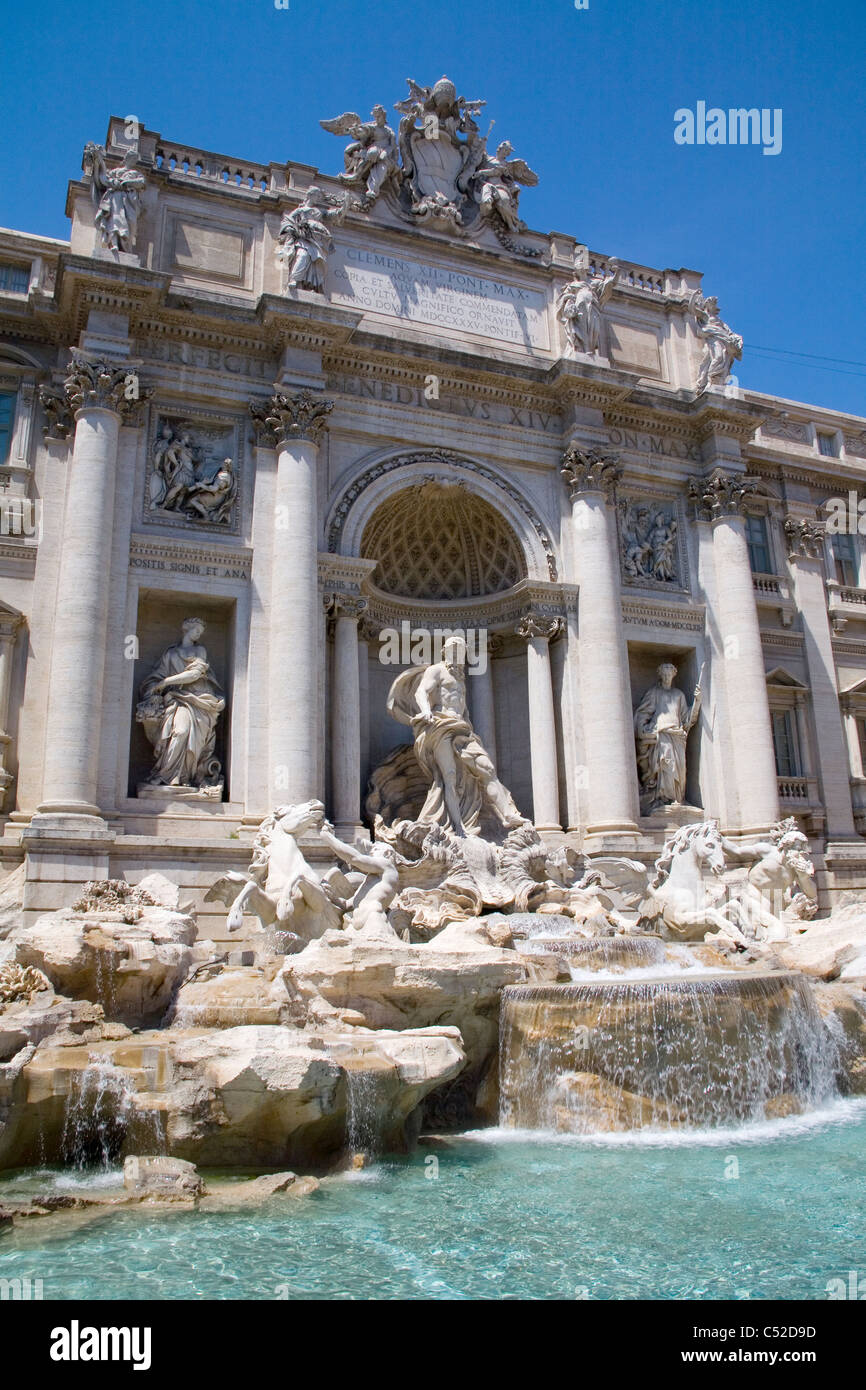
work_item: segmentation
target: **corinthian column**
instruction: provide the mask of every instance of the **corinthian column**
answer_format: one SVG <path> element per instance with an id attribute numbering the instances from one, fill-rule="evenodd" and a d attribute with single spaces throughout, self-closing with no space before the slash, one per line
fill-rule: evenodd
<path id="1" fill-rule="evenodd" d="M 549 641 L 560 632 L 561 620 L 530 613 L 517 625 L 516 634 L 527 641 L 527 668 L 530 732 L 530 747 L 533 800 L 533 822 L 539 830 L 556 830 L 560 827 L 554 703 L 550 663 Z"/>
<path id="2" fill-rule="evenodd" d="M 137 375 L 125 366 L 75 355 L 63 388 L 76 425 L 69 469 L 60 558 L 48 698 L 42 800 L 37 809 L 38 816 L 53 815 L 98 817 L 97 792 L 98 761 L 109 606 L 109 581 L 119 430 L 124 416 L 136 407 L 141 395 Z"/>
<path id="3" fill-rule="evenodd" d="M 561 471 L 570 492 L 576 569 L 579 588 L 579 679 L 585 753 L 588 820 L 584 835 L 598 837 L 593 847 L 601 848 L 633 845 L 636 841 L 638 808 L 637 777 L 627 652 L 622 622 L 618 540 L 614 508 L 616 484 L 621 472 L 617 459 L 594 450 L 567 449 Z"/>
<path id="4" fill-rule="evenodd" d="M 259 433 L 259 442 L 277 449 L 277 475 L 275 493 L 269 688 L 271 805 L 302 802 L 317 797 L 319 641 L 320 614 L 317 569 L 318 533 L 317 478 L 318 443 L 333 403 L 306 389 L 292 395 L 276 394 L 264 402 L 252 401 L 250 411 Z"/>
<path id="5" fill-rule="evenodd" d="M 356 595 L 340 592 L 325 594 L 325 607 L 334 620 L 334 659 L 331 698 L 331 735 L 333 814 L 336 833 L 350 842 L 362 828 L 360 811 L 361 725 L 358 619 L 368 606 L 366 600 Z"/>
<path id="6" fill-rule="evenodd" d="M 689 480 L 689 494 L 699 518 L 711 523 L 715 574 L 714 615 L 722 650 L 732 765 L 724 770 L 733 785 L 734 796 L 726 798 L 729 816 L 737 817 L 731 828 L 746 833 L 764 831 L 779 818 L 778 787 L 766 685 L 765 667 L 743 513 L 746 500 L 755 487 L 741 476 L 716 469 L 709 477 Z"/>
<path id="7" fill-rule="evenodd" d="M 824 526 L 814 520 L 788 517 L 784 524 L 797 608 L 802 615 L 805 650 L 815 723 L 821 735 L 817 741 L 818 776 L 826 815 L 826 833 L 828 840 L 850 839 L 856 836 L 851 795 L 849 761 L 837 687 L 835 661 L 828 613 L 823 560 Z M 801 747 L 805 754 L 805 747 L 801 735 Z"/>

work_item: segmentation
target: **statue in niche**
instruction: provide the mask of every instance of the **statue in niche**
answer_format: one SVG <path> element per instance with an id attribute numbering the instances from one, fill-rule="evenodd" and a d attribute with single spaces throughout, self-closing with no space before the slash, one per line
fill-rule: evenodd
<path id="1" fill-rule="evenodd" d="M 676 581 L 677 522 L 673 513 L 659 509 L 654 511 L 649 503 L 636 503 L 622 502 L 621 507 L 621 545 L 623 569 L 627 577 L 635 581 L 646 580 L 668 583 Z"/>
<path id="2" fill-rule="evenodd" d="M 296 208 L 283 216 L 278 241 L 277 258 L 288 266 L 287 288 L 298 288 L 320 293 L 324 290 L 324 274 L 328 256 L 332 248 L 331 226 L 341 223 L 349 206 L 348 194 L 336 201 L 317 186 L 313 185 L 307 190 L 303 202 Z"/>
<path id="3" fill-rule="evenodd" d="M 468 720 L 466 698 L 466 645 L 461 637 L 451 637 L 443 644 L 442 661 L 423 668 L 411 668 L 396 679 L 388 695 L 387 710 L 394 718 L 412 728 L 416 758 L 433 782 L 416 823 L 421 826 L 441 825 L 461 837 L 480 835 L 482 815 L 489 812 L 506 830 L 525 823 L 506 787 L 497 778 L 494 765 Z"/>
<path id="4" fill-rule="evenodd" d="M 209 664 L 206 649 L 199 643 L 206 626 L 200 618 L 190 617 L 183 622 L 181 641 L 165 651 L 149 676 L 142 682 L 136 715 L 155 751 L 155 765 L 144 785 L 153 787 L 196 788 L 221 794 L 221 764 L 214 754 L 217 721 L 226 704 Z"/>
<path id="5" fill-rule="evenodd" d="M 538 185 L 538 175 L 521 159 L 509 159 L 513 149 L 509 141 L 503 141 L 497 148 L 495 156 L 485 155 L 482 164 L 471 177 L 470 185 L 478 198 L 481 216 L 495 223 L 499 218 L 508 231 L 524 231 L 526 225 L 518 215 L 519 185 L 534 186 Z"/>
<path id="6" fill-rule="evenodd" d="M 700 676 L 690 708 L 683 692 L 673 685 L 678 670 L 672 663 L 664 662 L 657 668 L 658 682 L 646 692 L 634 715 L 638 766 L 642 792 L 641 809 L 645 813 L 661 806 L 680 806 L 684 804 L 686 788 L 686 745 L 689 732 L 696 723 L 701 708 L 701 691 Z"/>
<path id="7" fill-rule="evenodd" d="M 594 273 L 588 268 L 576 264 L 574 279 L 561 291 L 556 304 L 556 315 L 564 325 L 568 351 L 573 354 L 594 355 L 600 352 L 602 320 L 601 310 L 611 295 L 619 274 L 619 262 L 612 257 L 608 263 L 610 268 L 608 272 Z"/>
<path id="8" fill-rule="evenodd" d="M 696 394 L 701 395 L 710 385 L 723 387 L 731 371 L 734 361 L 742 357 L 743 338 L 734 332 L 720 317 L 717 298 L 705 297 L 700 290 L 695 290 L 689 298 L 688 305 L 696 319 L 698 336 L 703 340 L 704 350 L 696 384 Z"/>
<path id="9" fill-rule="evenodd" d="M 101 245 L 106 249 L 121 252 L 131 252 L 135 243 L 140 194 L 146 185 L 145 176 L 134 169 L 139 157 L 134 149 L 126 150 L 121 167 L 111 169 L 106 162 L 106 152 L 103 146 L 90 142 L 85 147 L 84 156 L 90 177 L 92 203 L 95 210 L 95 224 Z"/>
<path id="10" fill-rule="evenodd" d="M 320 125 L 327 131 L 336 135 L 349 135 L 353 137 L 344 152 L 345 171 L 338 175 L 340 182 L 350 187 L 363 188 L 364 192 L 358 203 L 359 210 L 365 211 L 374 204 L 387 180 L 400 174 L 399 150 L 393 129 L 387 123 L 387 114 L 384 107 L 377 105 L 372 110 L 370 122 L 363 122 L 355 112 L 348 112 L 335 119 L 320 121 Z"/>
<path id="11" fill-rule="evenodd" d="M 228 524 L 237 489 L 233 460 L 227 457 L 219 464 L 202 459 L 200 450 L 192 442 L 189 430 L 185 428 L 177 430 L 166 421 L 152 451 L 154 460 L 149 489 L 150 509 L 180 513 L 188 520 L 200 520 L 212 524 Z"/>

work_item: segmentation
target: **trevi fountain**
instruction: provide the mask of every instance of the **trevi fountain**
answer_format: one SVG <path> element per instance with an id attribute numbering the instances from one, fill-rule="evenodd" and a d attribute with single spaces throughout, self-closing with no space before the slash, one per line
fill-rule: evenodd
<path id="1" fill-rule="evenodd" d="M 105 146 L 89 144 L 69 195 L 71 243 L 0 232 L 0 254 L 32 259 L 31 295 L 0 341 L 0 402 L 12 400 L 5 509 L 46 497 L 41 534 L 3 533 L 0 620 L 0 1278 L 25 1282 L 40 1268 L 56 1298 L 820 1298 L 857 1263 L 854 1228 L 832 1219 L 840 1180 L 853 1212 L 866 1210 L 859 1151 L 866 1136 L 866 860 L 861 735 L 866 706 L 863 590 L 834 572 L 820 510 L 838 463 L 814 442 L 830 413 L 728 388 L 742 345 L 695 273 L 627 265 L 560 234 L 529 230 L 517 205 L 538 178 L 505 140 L 488 150 L 479 108 L 445 77 L 386 108 L 321 122 L 346 143 L 343 171 L 328 177 L 303 164 L 237 164 L 113 118 Z M 864 421 L 835 420 L 853 473 Z"/>

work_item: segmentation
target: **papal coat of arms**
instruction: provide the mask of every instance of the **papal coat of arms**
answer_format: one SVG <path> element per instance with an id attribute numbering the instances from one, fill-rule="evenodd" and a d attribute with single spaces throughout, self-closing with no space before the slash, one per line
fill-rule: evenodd
<path id="1" fill-rule="evenodd" d="M 512 235 L 525 229 L 518 212 L 520 187 L 537 185 L 538 177 L 522 159 L 512 158 L 512 146 L 504 140 L 492 155 L 487 149 L 490 130 L 482 137 L 477 119 L 485 102 L 458 96 L 456 86 L 444 75 L 433 87 L 422 87 L 408 78 L 409 96 L 394 106 L 401 114 L 397 135 L 387 123 L 386 109 L 376 105 L 367 123 L 352 111 L 320 124 L 331 133 L 352 137 L 344 153 L 344 171 L 338 177 L 354 194 L 358 210 L 368 210 L 382 194 L 408 220 L 454 234 L 467 234 L 478 221 L 486 221 L 506 248 L 531 256 L 538 252 L 516 243 Z"/>

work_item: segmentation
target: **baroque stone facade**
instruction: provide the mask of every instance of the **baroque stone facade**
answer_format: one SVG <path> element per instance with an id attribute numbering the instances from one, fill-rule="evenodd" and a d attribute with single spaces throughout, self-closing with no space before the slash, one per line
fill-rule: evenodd
<path id="1" fill-rule="evenodd" d="M 547 837 L 593 854 L 625 853 L 651 864 L 671 829 L 699 816 L 742 844 L 791 815 L 808 834 L 825 903 L 866 886 L 866 586 L 857 534 L 836 545 L 821 525 L 826 501 L 866 484 L 866 421 L 742 390 L 729 373 L 743 347 L 694 273 L 630 264 L 524 222 L 536 177 L 505 141 L 489 154 L 476 120 L 480 107 L 443 79 L 398 101 L 395 132 L 383 107 L 322 122 L 348 143 L 342 172 L 330 176 L 303 164 L 230 160 L 111 118 L 104 146 L 89 144 L 69 191 L 70 241 L 0 232 L 0 262 L 21 271 L 0 294 L 0 781 L 3 864 L 27 863 L 26 915 L 70 904 L 87 880 L 167 874 L 199 904 L 204 931 L 220 936 L 222 913 L 202 901 L 217 872 L 245 868 L 261 823 L 277 806 L 321 801 L 344 842 L 361 833 L 370 779 L 391 759 L 407 761 L 412 734 L 385 710 L 393 681 L 444 633 L 465 635 L 471 722 L 517 806 Z M 675 667 L 681 724 L 658 729 L 678 749 L 675 773 L 659 769 L 655 723 L 634 718 L 663 665 Z"/>

